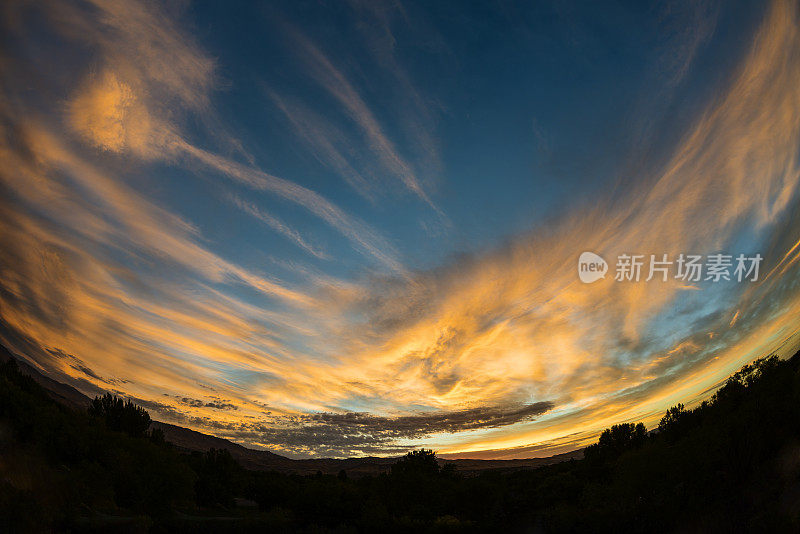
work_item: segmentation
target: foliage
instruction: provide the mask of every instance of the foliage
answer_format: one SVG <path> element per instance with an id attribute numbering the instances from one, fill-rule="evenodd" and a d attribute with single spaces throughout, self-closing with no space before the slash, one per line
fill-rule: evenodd
<path id="1" fill-rule="evenodd" d="M 105 514 L 123 509 L 133 516 L 144 514 L 151 517 L 160 517 L 179 506 L 191 505 L 194 499 L 192 488 L 195 475 L 182 461 L 180 455 L 167 447 L 159 446 L 142 436 L 135 438 L 106 426 L 104 417 L 99 419 L 69 409 L 53 401 L 44 390 L 28 376 L 22 374 L 12 359 L 0 365 L 0 491 L 0 510 L 14 510 L 17 515 L 0 513 L 0 532 L 35 532 L 51 530 L 84 530 L 76 527 L 86 509 Z"/>
<path id="2" fill-rule="evenodd" d="M 233 458 L 228 450 L 211 448 L 206 454 L 192 453 L 190 464 L 198 476 L 195 486 L 195 493 L 197 504 L 204 507 L 224 507 L 229 508 L 233 506 L 237 490 L 241 485 L 243 469 Z"/>
<path id="3" fill-rule="evenodd" d="M 645 426 L 641 423 L 634 424 L 630 423 L 617 424 L 603 431 L 600 436 L 597 444 L 591 445 L 585 449 L 584 453 L 587 458 L 605 458 L 616 457 L 628 450 L 641 447 L 645 442 L 647 435 Z"/>
<path id="4" fill-rule="evenodd" d="M 107 392 L 105 395 L 96 397 L 91 403 L 88 409 L 89 416 L 104 419 L 106 426 L 113 430 L 122 431 L 133 437 L 144 436 L 151 424 L 151 419 L 148 412 L 141 407 L 136 405 L 130 400 L 126 401 Z"/>
<path id="5" fill-rule="evenodd" d="M 423 448 L 409 452 L 391 467 L 392 474 L 396 476 L 436 476 L 439 472 L 439 465 L 434 452 Z"/>

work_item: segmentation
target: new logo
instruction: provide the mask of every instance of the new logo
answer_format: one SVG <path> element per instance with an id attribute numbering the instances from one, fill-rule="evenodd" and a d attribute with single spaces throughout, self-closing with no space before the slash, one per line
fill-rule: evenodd
<path id="1" fill-rule="evenodd" d="M 580 255 L 578 265 L 578 272 L 580 280 L 584 283 L 592 283 L 600 279 L 604 278 L 608 270 L 608 265 L 604 259 L 595 253 L 589 252 L 585 252 Z"/>

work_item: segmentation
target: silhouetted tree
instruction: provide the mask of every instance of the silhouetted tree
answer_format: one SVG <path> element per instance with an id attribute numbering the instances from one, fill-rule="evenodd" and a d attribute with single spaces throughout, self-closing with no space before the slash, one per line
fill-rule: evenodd
<path id="1" fill-rule="evenodd" d="M 240 478 L 243 470 L 227 449 L 218 449 L 212 448 L 202 456 L 200 462 L 194 466 L 199 478 L 195 484 L 195 492 L 198 505 L 206 507 L 220 506 L 225 507 L 232 507 L 234 503 L 234 496 L 241 483 Z"/>
<path id="2" fill-rule="evenodd" d="M 670 407 L 660 421 L 658 427 L 660 432 L 667 432 L 675 428 L 680 422 L 682 418 L 686 416 L 687 413 L 683 404 L 679 402 L 676 406 Z"/>
<path id="3" fill-rule="evenodd" d="M 770 374 L 780 366 L 780 359 L 775 355 L 771 355 L 767 357 L 758 359 L 751 363 L 744 366 L 727 380 L 725 385 L 718 390 L 711 399 L 713 403 L 726 399 L 734 403 L 743 395 L 747 388 L 755 384 L 764 376 Z"/>
<path id="4" fill-rule="evenodd" d="M 122 431 L 133 437 L 139 437 L 144 436 L 151 423 L 151 419 L 147 411 L 129 400 L 125 402 L 122 398 L 107 393 L 101 397 L 95 397 L 88 410 L 90 416 L 104 420 L 107 427 L 113 430 Z"/>
<path id="5" fill-rule="evenodd" d="M 165 446 L 169 443 L 166 440 L 165 435 L 162 429 L 157 427 L 150 430 L 149 437 L 150 441 L 157 445 L 161 446 Z"/>
<path id="6" fill-rule="evenodd" d="M 439 473 L 439 465 L 434 450 L 419 449 L 408 453 L 391 467 L 392 475 L 435 475 Z"/>
<path id="7" fill-rule="evenodd" d="M 800 471 L 793 459 L 800 439 L 800 353 L 787 362 L 771 358 L 755 362 L 733 375 L 713 401 L 691 409 L 678 405 L 669 409 L 662 420 L 662 431 L 648 437 L 643 424 L 618 424 L 604 431 L 596 444 L 587 448 L 586 458 L 528 469 L 488 470 L 461 477 L 449 461 L 440 468 L 433 450 L 413 451 L 397 461 L 389 475 L 367 476 L 320 474 L 303 475 L 244 470 L 225 449 L 187 454 L 158 444 L 163 434 L 156 428 L 143 439 L 131 438 L 60 404 L 13 363 L 0 364 L 0 456 L 10 459 L 0 469 L 35 469 L 23 488 L 15 485 L 15 477 L 0 476 L 0 532 L 84 531 L 87 523 L 97 525 L 93 531 L 108 531 L 134 515 L 157 532 L 255 531 L 260 532 L 513 532 L 533 530 L 549 532 L 730 532 L 734 531 L 797 532 L 800 525 L 796 494 Z M 91 408 L 93 417 L 123 420 L 126 404 L 117 398 L 97 398 Z M 234 505 L 235 495 L 256 501 L 262 510 L 238 510 Z M 197 513 L 196 506 L 228 509 Z"/>
<path id="8" fill-rule="evenodd" d="M 615 457 L 627 450 L 640 447 L 645 443 L 647 436 L 646 427 L 641 423 L 623 423 L 604 430 L 601 434 L 597 444 L 591 445 L 584 450 L 586 458 L 607 457 Z"/>

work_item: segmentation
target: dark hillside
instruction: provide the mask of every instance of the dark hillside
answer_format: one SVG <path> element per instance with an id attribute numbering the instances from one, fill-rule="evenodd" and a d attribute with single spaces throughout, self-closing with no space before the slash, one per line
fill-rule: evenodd
<path id="1" fill-rule="evenodd" d="M 263 451 L 251 451 L 221 440 L 161 423 L 142 433 L 150 416 L 138 407 L 111 397 L 94 401 L 92 410 L 75 411 L 60 403 L 11 359 L 0 366 L 0 532 L 74 531 L 233 532 L 495 532 L 499 529 L 510 532 L 800 532 L 800 354 L 784 362 L 774 357 L 758 360 L 732 376 L 711 400 L 690 411 L 679 405 L 668 410 L 655 433 L 639 425 L 621 424 L 604 431 L 597 443 L 585 449 L 585 457 L 534 468 L 469 471 L 473 461 L 443 462 L 430 451 L 418 451 L 400 459 L 291 460 Z M 321 466 L 341 466 L 338 473 L 301 475 Z M 377 461 L 384 472 L 371 476 L 357 470 Z M 266 462 L 304 467 L 267 469 Z M 192 447 L 212 447 L 204 453 Z"/>

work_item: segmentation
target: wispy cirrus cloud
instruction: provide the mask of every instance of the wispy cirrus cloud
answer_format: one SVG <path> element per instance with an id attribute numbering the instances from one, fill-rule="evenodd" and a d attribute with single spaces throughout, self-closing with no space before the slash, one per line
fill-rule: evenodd
<path id="1" fill-rule="evenodd" d="M 374 153 L 383 169 L 401 181 L 408 189 L 440 214 L 439 208 L 435 205 L 417 171 L 414 167 L 402 154 L 362 95 L 340 69 L 335 66 L 330 58 L 325 54 L 307 37 L 295 29 L 290 29 L 286 31 L 296 43 L 299 57 L 307 66 L 310 76 L 343 108 L 345 112 L 361 131 L 366 141 L 369 150 Z M 430 141 L 430 135 L 426 129 L 419 128 L 413 135 L 425 135 Z M 325 147 L 325 142 L 319 143 L 319 134 L 312 134 L 314 145 Z M 279 98 L 277 103 L 285 114 L 289 111 Z M 335 154 L 326 149 L 328 157 L 333 156 L 336 163 Z M 432 150 L 435 145 L 431 142 L 427 149 Z M 299 119 L 293 119 L 296 125 Z M 309 133 L 304 133 L 305 137 L 309 137 Z"/>
<path id="2" fill-rule="evenodd" d="M 72 129 L 92 145 L 108 152 L 134 156 L 148 161 L 161 160 L 171 163 L 200 164 L 247 187 L 276 194 L 311 212 L 351 241 L 356 248 L 397 272 L 402 272 L 403 268 L 391 246 L 374 230 L 317 193 L 290 180 L 272 175 L 248 164 L 242 164 L 193 144 L 181 130 L 178 121 L 182 114 L 195 113 L 214 114 L 208 97 L 215 82 L 215 62 L 206 54 L 158 6 L 133 2 L 108 2 L 95 6 L 96 12 L 85 11 L 78 7 L 62 5 L 55 9 L 60 18 L 55 28 L 69 38 L 87 41 L 97 47 L 101 67 L 90 69 L 67 103 L 66 118 Z M 278 233 L 297 232 L 283 225 Z M 252 209 L 243 211 L 263 221 Z"/>
<path id="3" fill-rule="evenodd" d="M 351 242 L 361 252 L 377 260 L 382 264 L 397 273 L 405 273 L 405 268 L 396 257 L 396 253 L 388 242 L 377 232 L 358 219 L 349 215 L 316 192 L 290 181 L 244 165 L 185 143 L 181 142 L 179 146 L 182 152 L 229 178 L 244 184 L 255 190 L 268 191 L 302 206 L 337 230 Z"/>
<path id="4" fill-rule="evenodd" d="M 359 250 L 376 259 L 396 272 L 402 272 L 403 268 L 391 247 L 377 232 L 348 214 L 316 192 L 290 181 L 197 147 L 187 141 L 178 133 L 176 125 L 153 118 L 154 114 L 131 86 L 122 81 L 112 72 L 106 71 L 98 78 L 91 75 L 87 86 L 77 92 L 69 107 L 69 118 L 74 129 L 97 147 L 114 152 L 129 153 L 147 159 L 164 159 L 171 161 L 182 159 L 200 163 L 226 177 L 255 190 L 270 192 L 302 206 L 348 238 Z M 290 232 L 297 242 L 297 232 L 283 225 L 269 224 L 273 229 L 285 235 Z M 237 204 L 244 212 L 264 222 L 263 213 L 249 209 L 243 204 Z"/>
<path id="5" fill-rule="evenodd" d="M 208 93 L 213 81 L 213 65 L 199 49 L 185 42 L 177 46 L 169 37 L 182 38 L 168 17 L 152 5 L 108 3 L 86 12 L 78 5 L 58 5 L 58 29 L 66 38 L 92 42 L 99 51 L 99 65 L 76 84 L 62 110 L 49 117 L 30 108 L 18 93 L 3 94 L 0 111 L 5 119 L 0 137 L 1 182 L 9 200 L 3 203 L 3 306 L 4 340 L 13 346 L 38 347 L 36 359 L 46 370 L 77 381 L 81 388 L 125 384 L 126 394 L 144 399 L 160 393 L 152 386 L 196 396 L 202 387 L 180 385 L 186 376 L 200 377 L 203 383 L 218 383 L 229 371 L 277 376 L 293 372 L 303 351 L 288 346 L 288 334 L 308 331 L 301 316 L 315 306 L 312 294 L 212 253 L 197 227 L 147 198 L 128 183 L 113 155 L 151 163 L 161 161 L 173 166 L 189 159 L 254 189 L 273 192 L 308 209 L 340 231 L 361 250 L 401 273 L 403 267 L 381 247 L 385 244 L 378 234 L 311 190 L 189 144 L 173 110 L 189 112 L 209 109 Z M 277 311 L 250 304 L 234 294 L 243 286 L 278 302 Z M 272 227 L 319 256 L 291 227 L 274 223 Z M 9 57 L 3 59 L 21 80 L 29 75 L 22 64 Z M 263 221 L 265 213 L 241 202 L 240 209 Z M 7 21 L 12 32 L 21 32 L 13 17 Z M 234 402 L 252 405 L 241 392 Z M 80 364 L 62 354 L 82 354 Z M 179 413 L 175 408 L 160 412 L 169 417 Z M 164 17 L 166 27 L 152 28 Z M 63 118 L 65 130 L 54 119 Z"/>
<path id="6" fill-rule="evenodd" d="M 796 4 L 778 0 L 770 7 L 747 53 L 723 90 L 693 122 L 665 160 L 615 194 L 575 203 L 562 215 L 506 242 L 421 271 L 407 268 L 392 241 L 351 211 L 355 203 L 334 202 L 307 185 L 272 174 L 248 160 L 244 163 L 199 142 L 185 118 L 212 112 L 216 63 L 169 14 L 153 4 L 108 2 L 89 8 L 54 2 L 51 24 L 67 45 L 87 46 L 93 55 L 76 69 L 80 79 L 36 73 L 36 82 L 65 97 L 49 109 L 30 94 L 31 64 L 6 54 L 0 109 L 0 231 L 0 304 L 4 341 L 30 350 L 41 367 L 92 392 L 106 388 L 130 396 L 162 418 L 247 442 L 300 454 L 364 454 L 398 450 L 413 441 L 453 452 L 510 448 L 523 455 L 547 447 L 575 446 L 622 419 L 653 421 L 669 403 L 701 396 L 743 360 L 778 346 L 796 330 L 798 151 L 800 144 L 800 39 Z M 431 134 L 417 148 L 397 141 L 352 78 L 325 52 L 298 32 L 295 37 L 305 70 L 355 126 L 376 164 L 424 201 L 434 205 L 420 167 L 435 168 L 438 155 L 428 105 L 392 56 L 395 43 L 387 13 L 361 6 L 355 11 L 366 20 L 384 21 L 365 30 L 407 98 L 407 130 Z M 323 247 L 258 204 L 268 194 L 333 231 L 370 266 L 358 272 L 321 271 L 285 259 L 291 282 L 257 268 L 245 253 L 231 259 L 205 232 L 221 218 L 192 222 L 180 201 L 163 192 L 176 172 L 213 183 L 238 210 L 327 264 L 335 264 L 339 251 Z M 588 249 L 610 258 L 621 252 L 672 254 L 714 252 L 732 245 L 743 225 L 756 234 L 752 241 L 765 247 L 767 276 L 747 289 L 663 284 L 579 283 L 573 271 L 578 255 Z M 273 98 L 319 158 L 361 189 L 371 178 L 358 167 L 324 112 L 276 93 Z M 688 35 L 677 56 L 690 59 L 708 31 Z M 21 42 L 40 34 L 3 20 Z M 687 75 L 677 64 L 675 78 Z"/>
<path id="7" fill-rule="evenodd" d="M 290 101 L 286 97 L 281 97 L 274 91 L 267 89 L 267 95 L 289 122 L 295 134 L 303 140 L 320 163 L 332 169 L 345 179 L 359 194 L 374 202 L 376 184 L 371 181 L 374 173 L 368 169 L 366 171 L 356 169 L 364 166 L 360 164 L 363 158 L 356 155 L 356 143 L 344 132 L 307 107 L 298 102 Z"/>
<path id="8" fill-rule="evenodd" d="M 437 136 L 438 118 L 442 105 L 430 97 L 424 97 L 395 51 L 396 40 L 392 32 L 395 25 L 411 30 L 415 26 L 400 3 L 371 3 L 351 2 L 346 10 L 351 20 L 352 32 L 363 44 L 364 57 L 357 59 L 346 56 L 334 59 L 334 51 L 329 48 L 324 54 L 320 46 L 295 28 L 282 27 L 300 45 L 296 53 L 306 67 L 309 77 L 332 98 L 361 135 L 353 134 L 341 120 L 341 127 L 324 116 L 339 116 L 330 112 L 330 106 L 315 102 L 304 103 L 298 99 L 278 92 L 274 87 L 267 87 L 265 94 L 286 119 L 298 137 L 316 159 L 342 177 L 360 194 L 374 202 L 385 184 L 381 177 L 386 175 L 398 178 L 408 189 L 433 207 L 443 223 L 449 224 L 441 210 L 432 204 L 430 192 L 437 182 L 442 171 L 439 140 Z M 381 110 L 389 116 L 379 117 L 364 95 L 365 91 L 353 81 L 359 72 L 349 77 L 341 67 L 364 62 L 374 64 L 380 75 L 370 81 L 385 87 L 392 103 Z M 388 122 L 398 128 L 390 133 L 384 127 Z M 428 43 L 432 37 L 428 33 L 425 38 Z"/>
<path id="9" fill-rule="evenodd" d="M 593 250 L 609 258 L 626 251 L 667 253 L 674 257 L 683 251 L 712 252 L 728 246 L 743 223 L 766 233 L 783 231 L 788 212 L 797 202 L 800 113 L 798 94 L 800 37 L 794 24 L 796 5 L 777 1 L 767 13 L 750 49 L 723 95 L 695 122 L 664 165 L 618 198 L 603 199 L 554 221 L 548 229 L 517 237 L 505 246 L 419 274 L 409 282 L 381 281 L 353 295 L 350 304 L 367 317 L 356 338 L 343 338 L 344 350 L 353 354 L 341 374 L 359 377 L 352 391 L 362 394 L 389 389 L 400 404 L 425 401 L 453 407 L 477 396 L 496 402 L 548 397 L 561 409 L 586 411 L 587 425 L 607 425 L 629 391 L 637 391 L 636 410 L 664 401 L 658 383 L 667 375 L 685 392 L 690 390 L 681 380 L 694 374 L 708 378 L 731 367 L 710 359 L 718 342 L 697 353 L 675 350 L 697 335 L 689 309 L 673 331 L 678 341 L 668 344 L 651 330 L 653 319 L 666 316 L 681 298 L 690 298 L 703 313 L 715 319 L 706 327 L 719 333 L 731 327 L 726 303 L 686 294 L 677 280 L 662 284 L 621 284 L 608 280 L 587 287 L 579 283 L 572 268 L 582 250 Z M 770 316 L 781 338 L 791 334 L 791 322 L 784 312 L 784 322 L 764 312 L 748 316 L 757 323 Z M 765 297 L 734 293 L 728 297 L 746 309 Z M 511 433 L 502 443 L 513 447 L 530 438 Z M 661 361 L 653 383 L 654 367 L 631 364 L 649 358 Z M 787 252 L 778 248 L 778 259 Z"/>
<path id="10" fill-rule="evenodd" d="M 296 231 L 288 226 L 277 218 L 260 209 L 254 204 L 235 196 L 231 196 L 231 202 L 245 212 L 251 215 L 264 223 L 277 232 L 283 235 L 305 251 L 320 259 L 326 259 L 330 257 L 322 251 L 307 242 L 307 240 Z"/>

